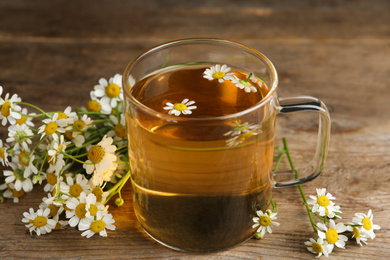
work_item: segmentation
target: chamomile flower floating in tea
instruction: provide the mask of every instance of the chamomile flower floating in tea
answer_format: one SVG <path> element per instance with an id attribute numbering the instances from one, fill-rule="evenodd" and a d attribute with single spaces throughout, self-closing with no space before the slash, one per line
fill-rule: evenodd
<path id="1" fill-rule="evenodd" d="M 216 65 L 206 69 L 204 72 L 204 73 L 203 77 L 211 81 L 212 80 L 218 80 L 219 83 L 223 83 L 225 79 L 226 80 L 230 80 L 234 74 L 230 72 L 231 70 L 232 69 L 225 64 L 221 66 L 222 65 L 218 64 Z"/>
<path id="2" fill-rule="evenodd" d="M 253 125 L 246 122 L 243 124 L 238 123 L 238 121 L 235 121 L 236 127 L 232 130 L 225 133 L 224 136 L 233 136 L 232 138 L 227 140 L 226 143 L 229 146 L 234 146 L 238 145 L 242 143 L 251 137 L 259 134 L 262 132 L 261 127 L 261 125 Z"/>
<path id="3" fill-rule="evenodd" d="M 252 81 L 254 83 L 256 83 L 258 81 L 254 76 L 251 72 L 247 79 L 240 79 L 236 76 L 234 76 L 231 80 L 232 83 L 236 85 L 235 86 L 241 89 L 245 89 L 243 90 L 247 93 L 253 92 L 257 92 L 257 88 L 251 84 L 253 83 L 248 81 Z"/>
<path id="4" fill-rule="evenodd" d="M 322 239 L 323 238 L 318 238 L 317 241 L 312 238 L 310 238 L 310 240 L 304 243 L 307 247 L 308 251 L 314 254 L 317 254 L 316 258 L 320 258 L 324 254 L 327 258 L 329 254 L 328 242 L 327 241 Z"/>
<path id="5" fill-rule="evenodd" d="M 181 103 L 177 103 L 173 104 L 169 102 L 166 103 L 166 107 L 164 107 L 164 110 L 169 110 L 168 113 L 170 115 L 174 114 L 172 115 L 178 116 L 181 114 L 185 115 L 189 114 L 193 114 L 191 110 L 193 110 L 197 108 L 197 106 L 191 106 L 196 103 L 194 102 L 196 101 L 189 101 L 189 99 L 185 98 Z"/>
<path id="6" fill-rule="evenodd" d="M 372 239 L 376 238 L 375 237 L 374 229 L 375 230 L 379 230 L 381 226 L 373 224 L 372 219 L 373 221 L 373 217 L 372 210 L 370 209 L 367 214 L 368 215 L 361 213 L 356 213 L 355 216 L 357 216 L 353 218 L 352 221 L 355 225 L 357 225 L 361 226 L 360 232 L 364 234 Z"/>
<path id="7" fill-rule="evenodd" d="M 319 212 L 317 213 L 321 216 L 327 216 L 328 218 L 341 217 L 337 214 L 341 214 L 340 207 L 335 205 L 332 200 L 337 199 L 329 193 L 326 193 L 326 189 L 325 188 L 321 189 L 316 189 L 317 193 L 317 196 L 309 195 L 310 199 L 308 200 L 308 204 L 310 205 L 314 205 L 312 209 L 313 214 L 314 213 Z"/>
<path id="8" fill-rule="evenodd" d="M 336 246 L 344 249 L 345 247 L 345 242 L 349 239 L 344 235 L 338 233 L 344 233 L 347 229 L 347 227 L 342 223 L 335 223 L 334 220 L 330 219 L 329 222 L 329 227 L 328 227 L 323 223 L 318 223 L 317 226 L 319 228 L 318 232 L 318 236 L 323 239 L 324 239 L 328 242 L 329 252 L 330 254 L 333 250 L 335 245 Z"/>

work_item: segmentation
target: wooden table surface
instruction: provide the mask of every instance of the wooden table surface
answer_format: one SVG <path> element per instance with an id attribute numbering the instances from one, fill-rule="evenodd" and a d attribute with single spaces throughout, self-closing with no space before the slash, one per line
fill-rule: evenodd
<path id="1" fill-rule="evenodd" d="M 314 194 L 316 188 L 325 188 L 337 198 L 336 203 L 341 206 L 343 221 L 349 222 L 356 212 L 367 213 L 370 208 L 374 213 L 374 222 L 382 227 L 366 247 L 358 247 L 354 241 L 348 242 L 347 249 L 335 249 L 328 259 L 390 259 L 390 193 L 389 189 L 390 171 L 390 2 L 386 0 L 316 1 L 307 0 L 257 1 L 212 0 L 184 1 L 177 0 L 163 1 L 87 0 L 83 1 L 65 0 L 0 0 L 0 84 L 6 93 L 17 93 L 26 102 L 38 105 L 48 111 L 84 106 L 89 99 L 89 93 L 100 77 L 108 78 L 122 72 L 130 60 L 150 47 L 171 40 L 190 37 L 204 37 L 223 38 L 241 42 L 262 52 L 274 62 L 280 77 L 279 96 L 284 97 L 303 95 L 316 96 L 328 105 L 333 123 L 327 164 L 322 174 L 315 180 L 302 186 L 307 195 Z M 209 254 L 194 254 L 177 252 L 159 245 L 145 234 L 135 219 L 129 184 L 125 192 L 125 204 L 122 208 L 110 207 L 118 230 L 108 233 L 108 238 L 95 236 L 90 239 L 83 238 L 80 231 L 70 228 L 42 236 L 30 235 L 22 222 L 22 213 L 32 207 L 36 208 L 45 194 L 39 185 L 16 204 L 7 199 L 0 206 L 0 259 L 60 258 L 65 259 L 130 259 L 141 258 L 189 259 L 311 259 L 315 256 L 310 254 L 303 243 L 315 236 L 296 187 L 274 189 L 274 198 L 279 205 L 278 226 L 262 240 L 253 239 L 230 250 Z M 301 114 L 291 115 L 279 115 L 277 121 L 277 144 L 281 144 L 281 137 L 287 138 L 295 165 L 303 165 L 311 159 L 316 141 L 316 118 Z M 7 130 L 3 126 L 0 132 L 2 141 L 6 139 Z M 281 167 L 289 167 L 285 161 Z"/>

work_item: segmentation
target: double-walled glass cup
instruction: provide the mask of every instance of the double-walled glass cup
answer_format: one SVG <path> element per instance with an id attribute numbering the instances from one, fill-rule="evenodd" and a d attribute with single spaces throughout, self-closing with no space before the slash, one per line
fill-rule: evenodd
<path id="1" fill-rule="evenodd" d="M 269 205 L 272 188 L 304 183 L 311 180 L 320 174 L 324 166 L 328 146 L 330 130 L 330 119 L 326 106 L 314 97 L 301 97 L 282 99 L 277 98 L 278 76 L 273 64 L 262 53 L 241 44 L 225 40 L 215 39 L 184 39 L 163 44 L 149 50 L 133 60 L 127 67 L 123 76 L 128 143 L 135 215 L 146 232 L 157 241 L 173 249 L 197 252 L 208 252 L 226 249 L 246 241 L 256 233 L 253 220 L 257 210 L 265 211 Z M 185 82 L 180 82 L 179 72 L 163 74 L 167 71 L 179 71 L 188 68 L 210 68 L 217 65 L 220 71 L 223 65 L 230 68 L 238 68 L 246 75 L 253 75 L 260 84 L 258 91 L 264 90 L 264 97 L 249 107 L 232 113 L 215 115 L 213 109 L 209 109 L 209 114 L 193 116 L 202 105 L 201 100 L 209 97 L 207 91 L 200 90 L 203 83 L 194 83 L 190 77 Z M 283 182 L 276 182 L 274 176 L 279 174 L 272 171 L 274 146 L 275 120 L 278 113 L 288 113 L 297 111 L 316 111 L 319 115 L 319 125 L 318 142 L 313 160 L 306 167 L 299 169 L 301 178 L 295 179 L 295 172 L 289 172 L 291 179 Z M 181 88 L 191 83 L 192 97 L 181 102 L 185 107 L 176 106 L 164 97 L 169 94 L 160 89 L 163 85 L 178 83 L 178 96 Z M 245 91 L 234 86 L 229 89 L 220 86 L 221 97 L 234 104 L 238 91 Z M 175 115 L 174 108 L 179 111 L 189 110 L 192 104 L 192 113 Z M 156 102 L 147 102 L 148 97 L 157 93 Z M 164 110 L 157 110 L 157 106 L 169 106 Z M 208 84 L 209 80 L 204 78 L 204 84 Z M 189 102 L 196 99 L 195 105 Z"/>

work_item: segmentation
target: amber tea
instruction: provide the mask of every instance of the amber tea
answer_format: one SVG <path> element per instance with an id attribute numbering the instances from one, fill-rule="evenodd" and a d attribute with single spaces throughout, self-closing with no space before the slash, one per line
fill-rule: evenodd
<path id="1" fill-rule="evenodd" d="M 236 68 L 229 70 L 222 65 L 178 66 L 158 71 L 137 82 L 131 89 L 131 94 L 141 103 L 159 114 L 167 115 L 170 119 L 164 119 L 149 112 L 145 112 L 135 109 L 130 109 L 127 115 L 129 136 L 130 157 L 135 213 L 143 228 L 154 238 L 172 248 L 191 251 L 213 251 L 233 246 L 250 238 L 256 230 L 252 228 L 255 211 L 260 209 L 265 210 L 269 202 L 270 191 L 272 187 L 271 173 L 274 135 L 274 120 L 273 109 L 266 109 L 240 116 L 240 112 L 249 109 L 260 102 L 267 94 L 269 89 L 261 80 L 254 75 Z M 216 66 L 219 71 L 226 69 L 226 73 L 214 74 Z M 235 118 L 223 116 L 237 114 Z M 210 121 L 210 117 L 221 119 Z"/>

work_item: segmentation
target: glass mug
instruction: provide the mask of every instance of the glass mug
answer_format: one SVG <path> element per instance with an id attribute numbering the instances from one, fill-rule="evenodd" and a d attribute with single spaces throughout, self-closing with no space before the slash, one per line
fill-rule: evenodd
<path id="1" fill-rule="evenodd" d="M 210 252 L 226 249 L 246 241 L 254 235 L 257 228 L 252 228 L 257 210 L 265 211 L 270 203 L 271 190 L 275 187 L 289 186 L 306 182 L 318 176 L 323 169 L 328 148 L 330 129 L 330 119 L 326 106 L 320 101 L 311 97 L 299 97 L 279 100 L 276 93 L 278 82 L 277 73 L 271 61 L 258 51 L 238 43 L 217 39 L 185 39 L 166 43 L 153 48 L 131 61 L 124 72 L 123 79 L 131 177 L 135 215 L 143 228 L 152 238 L 164 245 L 176 250 L 198 252 Z M 279 174 L 291 174 L 291 180 L 276 182 L 273 177 L 279 173 L 272 171 L 274 145 L 275 121 L 277 113 L 287 113 L 306 110 L 319 112 L 319 127 L 318 142 L 313 161 L 299 171 L 303 178 L 295 179 L 292 171 Z"/>

